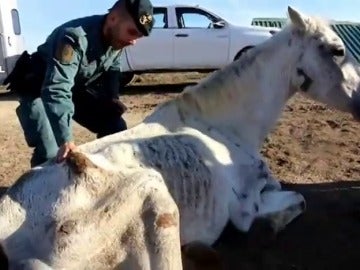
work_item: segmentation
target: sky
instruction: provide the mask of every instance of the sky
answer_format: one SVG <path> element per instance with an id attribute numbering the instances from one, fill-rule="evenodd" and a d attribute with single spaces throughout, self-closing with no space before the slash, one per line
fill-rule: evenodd
<path id="1" fill-rule="evenodd" d="M 250 25 L 252 18 L 257 17 L 286 17 L 287 6 L 289 5 L 302 11 L 328 19 L 353 21 L 360 22 L 360 0 L 255 0 L 200 0 L 196 1 L 190 0 L 152 0 L 153 5 L 170 5 L 179 3 L 202 6 L 217 14 L 232 23 L 239 25 Z M 101 14 L 106 13 L 108 8 L 111 7 L 115 0 L 17 0 L 20 17 L 20 21 L 26 49 L 30 52 L 34 51 L 38 45 L 42 43 L 55 27 L 69 20 L 80 17 L 95 14 Z"/>

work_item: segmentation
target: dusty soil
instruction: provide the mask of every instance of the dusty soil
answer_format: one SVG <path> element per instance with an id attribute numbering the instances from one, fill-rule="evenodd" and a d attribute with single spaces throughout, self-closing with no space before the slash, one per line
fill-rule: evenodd
<path id="1" fill-rule="evenodd" d="M 236 232 L 230 224 L 215 246 L 220 251 L 227 269 L 242 269 L 246 270 L 265 269 L 293 270 L 318 269 L 359 269 L 360 263 L 358 257 L 360 246 L 360 155 L 360 125 L 352 120 L 349 115 L 329 110 L 320 104 L 305 99 L 297 95 L 286 107 L 277 127 L 271 134 L 264 145 L 263 152 L 275 176 L 282 180 L 285 188 L 301 191 L 307 199 L 308 207 L 306 212 L 275 238 L 263 229 L 255 230 L 246 235 Z M 195 82 L 204 75 L 193 73 L 186 74 L 171 74 L 145 75 L 137 78 L 126 90 L 122 99 L 129 109 L 125 116 L 130 126 L 136 124 L 154 109 L 156 105 L 177 95 L 185 85 Z M 4 188 L 13 182 L 28 168 L 31 151 L 25 144 L 22 132 L 15 114 L 17 103 L 15 98 L 6 94 L 0 94 L 0 186 Z M 77 143 L 85 142 L 94 138 L 93 134 L 75 124 Z"/>

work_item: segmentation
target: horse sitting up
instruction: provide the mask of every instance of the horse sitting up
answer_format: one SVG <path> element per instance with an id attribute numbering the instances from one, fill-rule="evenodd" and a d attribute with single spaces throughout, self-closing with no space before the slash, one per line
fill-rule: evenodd
<path id="1" fill-rule="evenodd" d="M 270 172 L 260 153 L 264 140 L 276 123 L 287 101 L 297 92 L 339 110 L 351 113 L 356 119 L 360 119 L 360 75 L 358 64 L 346 49 L 343 42 L 325 22 L 297 11 L 289 7 L 289 25 L 264 42 L 247 51 L 237 60 L 222 69 L 215 72 L 194 86 L 189 86 L 176 98 L 161 105 L 141 123 L 131 129 L 83 144 L 62 163 L 49 162 L 25 172 L 0 200 L 0 261 L 12 269 L 40 269 L 136 269 L 179 270 L 183 267 L 181 250 L 197 242 L 210 247 L 218 238 L 229 220 L 240 230 L 247 233 L 256 219 L 267 220 L 275 232 L 282 230 L 305 210 L 305 199 L 300 193 L 282 190 L 280 183 Z"/>

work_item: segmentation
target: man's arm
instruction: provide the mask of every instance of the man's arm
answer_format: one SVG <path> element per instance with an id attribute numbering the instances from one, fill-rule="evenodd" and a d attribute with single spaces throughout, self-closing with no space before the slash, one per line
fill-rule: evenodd
<path id="1" fill-rule="evenodd" d="M 120 51 L 114 60 L 114 61 L 107 71 L 106 74 L 105 85 L 106 91 L 111 99 L 116 98 L 119 96 L 120 89 L 121 69 L 121 64 L 120 59 L 121 53 Z"/>
<path id="2" fill-rule="evenodd" d="M 79 68 L 80 61 L 82 56 L 79 47 L 77 37 L 69 33 L 70 34 L 64 34 L 58 41 L 54 49 L 52 58 L 48 60 L 47 69 L 42 90 L 42 99 L 58 145 L 61 146 L 67 142 L 73 141 L 72 132 L 72 117 L 74 113 L 74 106 L 72 100 L 72 93 L 71 91 L 74 84 L 74 80 Z"/>
<path id="3" fill-rule="evenodd" d="M 107 97 L 111 103 L 110 103 L 117 112 L 121 115 L 127 110 L 127 108 L 119 99 L 120 90 L 121 84 L 120 85 L 121 75 L 121 52 L 119 52 L 117 56 L 114 60 L 114 61 L 107 71 L 105 75 L 105 81 L 104 79 L 106 93 Z"/>

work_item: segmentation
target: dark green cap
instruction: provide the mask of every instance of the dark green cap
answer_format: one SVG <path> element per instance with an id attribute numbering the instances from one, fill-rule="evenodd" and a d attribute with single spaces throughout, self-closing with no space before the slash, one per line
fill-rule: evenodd
<path id="1" fill-rule="evenodd" d="M 129 13 L 132 17 L 134 20 L 136 25 L 139 30 L 143 35 L 148 36 L 150 33 L 154 24 L 155 20 L 153 16 L 153 6 L 150 0 L 125 0 L 126 2 L 126 7 Z"/>

